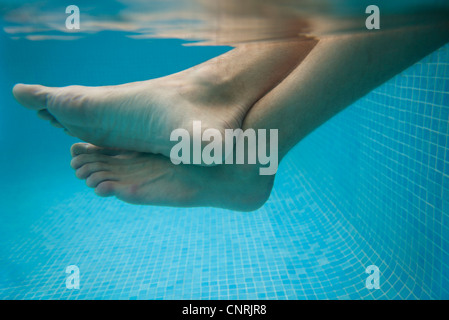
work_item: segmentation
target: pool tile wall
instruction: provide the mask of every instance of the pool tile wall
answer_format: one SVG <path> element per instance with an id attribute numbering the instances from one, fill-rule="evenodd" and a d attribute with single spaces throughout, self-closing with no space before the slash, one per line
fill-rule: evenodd
<path id="1" fill-rule="evenodd" d="M 37 211 L 31 225 L 23 224 L 2 241 L 0 271 L 0 298 L 5 299 L 425 299 L 448 298 L 449 169 L 448 134 L 449 92 L 449 46 L 445 46 L 375 90 L 314 132 L 291 151 L 281 165 L 272 195 L 265 206 L 251 214 L 205 208 L 179 209 L 126 205 L 114 199 L 97 198 L 81 181 L 77 186 L 71 172 L 62 170 L 58 175 L 49 175 L 45 170 L 35 174 L 33 181 L 45 181 L 44 189 L 51 185 L 59 186 L 56 201 L 42 195 L 36 196 L 39 206 L 16 204 L 17 208 Z M 76 264 L 80 270 L 80 289 L 67 289 L 65 267 Z M 9 179 L 8 191 L 13 190 L 15 199 L 30 199 L 30 188 L 24 188 L 22 179 Z M 380 289 L 366 288 L 366 267 L 376 265 L 380 271 Z M 51 156 L 45 161 L 56 161 Z"/>

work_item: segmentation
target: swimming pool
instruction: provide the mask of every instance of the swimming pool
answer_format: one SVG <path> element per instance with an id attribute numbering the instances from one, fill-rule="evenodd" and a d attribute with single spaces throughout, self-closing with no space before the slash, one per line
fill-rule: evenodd
<path id="1" fill-rule="evenodd" d="M 185 41 L 160 39 L 142 40 L 130 39 L 117 32 L 102 32 L 74 41 L 11 39 L 1 32 L 0 57 L 3 70 L 0 74 L 1 111 L 0 130 L 2 181 L 0 196 L 1 226 L 0 299 L 445 299 L 449 298 L 449 46 L 443 47 L 375 90 L 322 126 L 295 147 L 281 163 L 270 199 L 260 210 L 249 213 L 207 208 L 180 209 L 128 205 L 111 198 L 99 198 L 80 181 L 76 179 L 70 165 L 69 146 L 78 139 L 66 136 L 40 121 L 17 104 L 11 94 L 12 85 L 19 82 L 64 86 L 75 83 L 87 85 L 105 85 L 147 79 L 179 71 L 227 51 L 230 47 L 210 47 L 182 46 Z M 66 289 L 66 268 L 74 264 L 80 269 L 80 289 Z M 380 289 L 368 289 L 366 267 L 376 265 L 380 271 Z"/>

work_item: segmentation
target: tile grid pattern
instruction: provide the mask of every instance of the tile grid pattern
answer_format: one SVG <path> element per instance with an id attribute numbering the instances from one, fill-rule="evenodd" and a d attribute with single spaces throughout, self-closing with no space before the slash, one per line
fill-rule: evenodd
<path id="1" fill-rule="evenodd" d="M 449 124 L 449 46 L 445 46 L 408 70 L 377 89 L 323 126 L 294 148 L 281 165 L 272 196 L 264 207 L 253 213 L 238 213 L 226 210 L 204 209 L 177 209 L 126 205 L 115 200 L 96 198 L 88 188 L 51 207 L 18 240 L 12 241 L 5 246 L 0 279 L 0 298 L 5 299 L 418 299 L 449 298 L 449 232 Z M 381 287 L 378 291 L 365 288 L 365 268 L 372 264 L 377 265 L 381 271 Z M 76 264 L 81 271 L 80 290 L 65 289 L 65 266 Z"/>

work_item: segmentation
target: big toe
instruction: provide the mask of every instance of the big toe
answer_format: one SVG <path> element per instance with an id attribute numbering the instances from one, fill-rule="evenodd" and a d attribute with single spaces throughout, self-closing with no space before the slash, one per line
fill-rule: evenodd
<path id="1" fill-rule="evenodd" d="M 87 154 L 92 153 L 88 151 L 96 146 L 87 143 L 76 143 L 72 145 L 70 150 L 72 157 L 74 157 L 81 154 Z"/>
<path id="2" fill-rule="evenodd" d="M 46 108 L 48 96 L 52 88 L 45 87 L 40 85 L 34 85 L 16 84 L 13 88 L 13 94 L 16 100 L 21 104 L 27 108 L 34 110 L 41 110 Z"/>

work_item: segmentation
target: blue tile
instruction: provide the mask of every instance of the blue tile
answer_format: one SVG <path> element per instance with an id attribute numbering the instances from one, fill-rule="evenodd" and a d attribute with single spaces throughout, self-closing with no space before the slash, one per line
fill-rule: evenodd
<path id="1" fill-rule="evenodd" d="M 449 98 L 449 46 L 445 46 L 425 59 L 367 95 L 311 134 L 290 152 L 281 164 L 270 200 L 260 209 L 250 214 L 209 208 L 181 209 L 127 205 L 116 200 L 98 198 L 86 189 L 51 207 L 34 222 L 18 242 L 7 243 L 6 250 L 9 264 L 0 275 L 0 298 L 31 299 L 334 299 L 429 299 L 448 298 L 449 276 L 449 200 L 449 148 L 448 144 Z M 78 291 L 65 288 L 65 267 L 72 264 L 79 266 L 81 287 Z M 365 288 L 366 268 L 372 264 L 378 265 L 381 274 L 379 291 Z M 444 89 L 443 94 L 432 87 Z"/>

